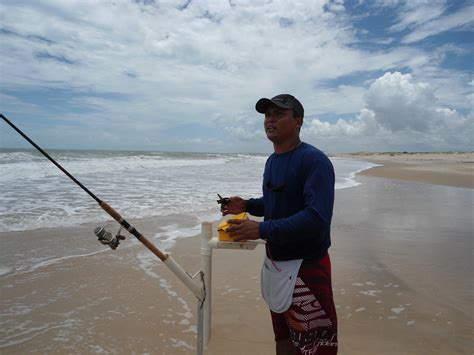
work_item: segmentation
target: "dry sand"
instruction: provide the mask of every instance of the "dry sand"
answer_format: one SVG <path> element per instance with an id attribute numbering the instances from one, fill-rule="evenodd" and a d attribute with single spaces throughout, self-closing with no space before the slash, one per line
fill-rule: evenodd
<path id="1" fill-rule="evenodd" d="M 340 156 L 370 161 L 382 165 L 362 172 L 361 175 L 382 177 L 396 179 L 424 182 L 435 184 L 451 186 L 474 188 L 474 152 L 450 152 L 448 153 L 362 153 L 344 154 Z"/>
<path id="2" fill-rule="evenodd" d="M 473 276 L 472 271 L 473 189 L 378 178 L 370 176 L 358 176 L 361 186 L 337 191 L 332 233 L 333 244 L 330 250 L 333 268 L 333 285 L 339 320 L 340 354 L 473 354 Z M 85 257 L 75 258 L 0 278 L 1 306 L 0 353 L 5 354 L 45 353 L 164 354 L 195 354 L 196 338 L 196 302 L 193 295 L 154 257 L 136 241 L 127 240 L 126 244 L 115 252 L 109 251 Z M 255 251 L 215 250 L 213 254 L 212 333 L 206 354 L 272 354 L 274 347 L 269 313 L 260 295 L 259 278 L 263 249 L 260 245 Z M 48 237 L 51 242 L 60 242 L 64 235 L 74 239 L 91 233 L 93 225 L 26 232 L 0 233 L 0 241 L 15 238 L 23 248 L 28 248 L 27 239 Z M 191 274 L 200 269 L 199 236 L 180 240 L 172 250 L 174 256 Z M 152 235 L 163 221 L 139 220 L 134 223 L 145 235 Z M 427 165 L 431 172 L 437 163 L 416 161 L 417 170 Z M 451 182 L 459 177 L 455 170 L 450 170 Z"/>

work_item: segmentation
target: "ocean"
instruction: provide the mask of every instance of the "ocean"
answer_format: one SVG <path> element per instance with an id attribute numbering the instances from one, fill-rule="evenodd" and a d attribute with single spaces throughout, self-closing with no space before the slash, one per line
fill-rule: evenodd
<path id="1" fill-rule="evenodd" d="M 261 180 L 267 155 L 259 154 L 221 154 L 114 151 L 48 150 L 51 156 L 94 194 L 117 210 L 127 220 L 147 219 L 164 220 L 170 216 L 191 216 L 192 224 L 178 228 L 175 223 L 162 221 L 160 230 L 152 234 L 151 239 L 160 249 L 169 250 L 179 238 L 185 238 L 199 234 L 202 221 L 211 221 L 220 219 L 217 192 L 223 196 L 239 195 L 245 198 L 261 196 Z M 27 251 L 18 247 L 19 242 L 14 237 L 1 235 L 1 232 L 20 232 L 79 226 L 85 224 L 106 225 L 112 232 L 116 232 L 117 226 L 92 198 L 35 149 L 0 149 L 0 242 L 2 246 L 0 253 L 0 276 L 31 271 L 44 266 L 109 250 L 95 241 L 93 231 L 80 240 L 64 237 L 61 241 L 29 238 Z M 356 172 L 372 167 L 372 163 L 331 157 L 336 173 L 336 189 L 350 188 L 359 184 L 355 179 Z M 138 255 L 146 272 L 154 255 L 146 251 Z"/>
<path id="2" fill-rule="evenodd" d="M 215 154 L 114 151 L 49 150 L 49 154 L 94 194 L 114 207 L 126 218 L 139 218 L 158 217 L 173 214 L 185 213 L 218 218 L 217 192 L 223 196 L 238 195 L 248 197 L 261 196 L 261 179 L 267 155 L 255 154 Z M 42 155 L 34 150 L 20 150 L 0 149 L 0 231 L 23 231 L 44 228 L 64 227 L 103 221 L 106 216 L 96 202 Z M 355 174 L 374 165 L 366 162 L 331 157 L 336 173 L 336 190 L 356 186 Z"/>

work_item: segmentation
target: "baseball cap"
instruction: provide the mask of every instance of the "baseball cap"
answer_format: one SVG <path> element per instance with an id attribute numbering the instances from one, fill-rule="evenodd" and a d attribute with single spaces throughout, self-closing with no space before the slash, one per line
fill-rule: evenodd
<path id="1" fill-rule="evenodd" d="M 271 99 L 266 98 L 262 98 L 257 102 L 255 107 L 257 112 L 264 114 L 270 105 L 274 104 L 279 107 L 285 109 L 292 109 L 297 117 L 304 117 L 304 109 L 300 101 L 293 96 L 288 94 L 281 94 L 276 96 Z"/>

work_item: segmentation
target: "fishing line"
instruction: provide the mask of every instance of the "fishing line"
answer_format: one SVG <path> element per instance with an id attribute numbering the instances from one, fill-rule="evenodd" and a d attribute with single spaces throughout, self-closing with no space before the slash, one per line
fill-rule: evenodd
<path id="1" fill-rule="evenodd" d="M 143 235 L 139 232 L 129 223 L 114 209 L 104 201 L 101 200 L 73 176 L 47 153 L 24 133 L 6 117 L 0 112 L 0 117 L 26 140 L 49 160 L 83 190 L 93 198 L 105 212 L 106 212 L 124 228 L 133 235 L 161 260 L 163 261 L 167 260 L 169 255 L 162 252 Z M 109 245 L 113 250 L 118 246 L 119 242 L 123 237 L 119 232 L 115 239 L 106 234 L 103 230 L 97 231 L 96 235 L 98 236 L 101 243 Z"/>

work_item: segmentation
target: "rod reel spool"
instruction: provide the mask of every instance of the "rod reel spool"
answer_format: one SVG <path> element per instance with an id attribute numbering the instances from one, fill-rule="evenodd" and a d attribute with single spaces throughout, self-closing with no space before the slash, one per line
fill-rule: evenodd
<path id="1" fill-rule="evenodd" d="M 107 245 L 113 250 L 117 249 L 119 245 L 121 240 L 126 240 L 125 236 L 121 235 L 120 233 L 123 228 L 122 225 L 119 229 L 115 236 L 107 229 L 108 225 L 106 223 L 105 225 L 99 226 L 94 229 L 94 234 L 98 237 L 98 241 L 103 245 Z"/>

